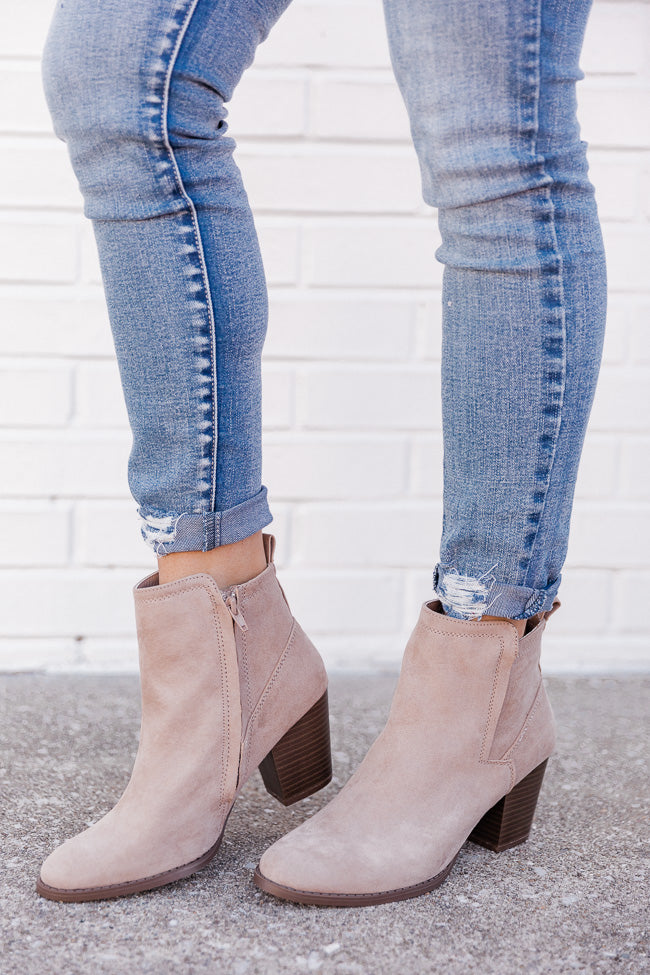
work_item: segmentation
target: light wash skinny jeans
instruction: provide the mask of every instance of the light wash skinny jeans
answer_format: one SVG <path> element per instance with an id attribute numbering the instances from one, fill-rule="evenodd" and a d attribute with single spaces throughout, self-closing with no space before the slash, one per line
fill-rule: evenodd
<path id="1" fill-rule="evenodd" d="M 490 614 L 523 619 L 550 607 L 560 584 L 578 464 L 601 359 L 606 303 L 606 271 L 596 207 L 575 112 L 579 57 L 591 0 L 383 0 L 393 68 L 408 110 L 425 201 L 437 209 L 442 243 L 435 257 L 444 264 L 442 389 L 444 449 L 444 525 L 434 587 L 449 614 L 461 619 Z M 267 326 L 267 289 L 254 223 L 227 131 L 226 107 L 241 76 L 289 0 L 61 0 L 56 8 L 43 55 L 43 84 L 57 135 L 66 142 L 96 237 L 110 318 L 134 441 L 128 478 L 142 518 L 143 534 L 157 554 L 209 549 L 245 538 L 271 522 L 266 489 L 261 482 L 261 354 Z"/>

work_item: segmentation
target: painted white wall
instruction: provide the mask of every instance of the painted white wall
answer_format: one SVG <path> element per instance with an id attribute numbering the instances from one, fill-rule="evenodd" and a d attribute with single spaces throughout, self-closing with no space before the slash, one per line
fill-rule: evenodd
<path id="1" fill-rule="evenodd" d="M 402 103 L 390 69 L 380 0 L 295 0 L 258 53 L 232 103 L 230 123 L 262 242 L 273 305 L 264 362 L 265 479 L 273 503 L 280 573 L 296 614 L 333 666 L 356 667 L 396 665 L 421 602 L 430 596 L 441 518 L 441 439 L 439 405 L 440 288 L 442 267 L 432 257 L 438 239 L 434 213 L 421 202 L 418 168 Z M 131 586 L 152 567 L 150 553 L 141 540 L 125 481 L 130 440 L 103 302 L 94 242 L 64 145 L 54 137 L 41 89 L 39 60 L 54 1 L 0 2 L 0 289 L 0 669 L 133 669 L 135 665 Z M 648 593 L 650 581 L 650 3 L 596 0 L 582 60 L 587 76 L 580 86 L 580 112 L 606 236 L 611 292 L 606 354 L 583 458 L 560 610 L 547 628 L 546 671 L 628 669 L 648 665 Z"/>

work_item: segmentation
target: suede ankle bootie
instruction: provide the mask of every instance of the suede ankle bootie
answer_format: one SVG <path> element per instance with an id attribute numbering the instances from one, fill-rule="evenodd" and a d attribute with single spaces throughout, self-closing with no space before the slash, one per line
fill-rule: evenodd
<path id="1" fill-rule="evenodd" d="M 274 536 L 263 535 L 268 567 L 252 580 L 223 593 L 209 574 L 199 574 L 159 586 L 157 572 L 140 582 L 134 590 L 141 673 L 142 719 L 140 741 L 131 778 L 118 804 L 98 822 L 57 849 L 44 862 L 36 888 L 41 895 L 54 900 L 81 901 L 109 898 L 151 889 L 184 878 L 205 866 L 216 855 L 233 802 L 254 769 L 259 765 L 267 790 L 287 806 L 327 785 L 331 774 L 326 672 L 319 654 L 293 617 L 274 570 Z"/>
<path id="2" fill-rule="evenodd" d="M 425 602 L 406 648 L 399 681 L 385 728 L 351 779 L 327 806 L 265 851 L 254 878 L 263 891 L 287 900 L 313 905 L 356 906 L 405 899 L 434 889 L 446 879 L 466 839 L 500 852 L 527 840 L 546 763 L 555 746 L 555 724 L 539 668 L 541 636 L 548 617 L 560 606 L 557 599 L 550 610 L 532 619 L 523 638 L 511 622 L 466 621 L 444 616 L 439 601 Z"/>

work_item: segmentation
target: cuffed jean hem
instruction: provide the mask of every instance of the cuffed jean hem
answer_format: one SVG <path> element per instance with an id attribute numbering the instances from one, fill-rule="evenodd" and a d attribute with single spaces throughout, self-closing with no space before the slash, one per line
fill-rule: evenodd
<path id="1" fill-rule="evenodd" d="M 266 486 L 262 487 L 257 495 L 228 509 L 220 511 L 195 513 L 168 513 L 157 511 L 148 511 L 140 507 L 138 513 L 142 519 L 141 532 L 145 541 L 158 557 L 176 552 L 205 551 L 243 540 L 267 525 L 273 520 L 268 504 Z"/>
<path id="2" fill-rule="evenodd" d="M 433 572 L 433 588 L 447 615 L 459 619 L 473 619 L 486 614 L 514 619 L 526 619 L 540 612 L 550 609 L 559 589 L 561 575 L 545 589 L 536 589 L 499 583 L 491 576 L 486 574 L 476 577 L 460 574 L 456 568 L 438 563 Z"/>

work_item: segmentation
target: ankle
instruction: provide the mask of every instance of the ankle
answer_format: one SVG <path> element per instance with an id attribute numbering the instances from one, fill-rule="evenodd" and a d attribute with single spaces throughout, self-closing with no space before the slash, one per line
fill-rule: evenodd
<path id="1" fill-rule="evenodd" d="M 525 634 L 526 627 L 528 620 L 526 619 L 515 619 L 498 616 L 486 615 L 474 618 L 478 621 L 505 621 L 514 625 L 520 638 Z M 443 606 L 442 611 L 444 615 L 448 615 L 444 609 Z"/>
<path id="2" fill-rule="evenodd" d="M 261 573 L 267 565 L 261 530 L 238 542 L 220 546 L 205 552 L 196 551 L 174 553 L 158 558 L 159 583 L 164 584 L 199 573 L 210 574 L 221 590 L 247 582 Z"/>
<path id="3" fill-rule="evenodd" d="M 519 637 L 523 637 L 527 623 L 527 619 L 514 619 L 498 616 L 484 615 L 480 620 L 489 621 L 493 620 L 496 621 L 505 621 L 512 624 L 516 627 Z"/>

